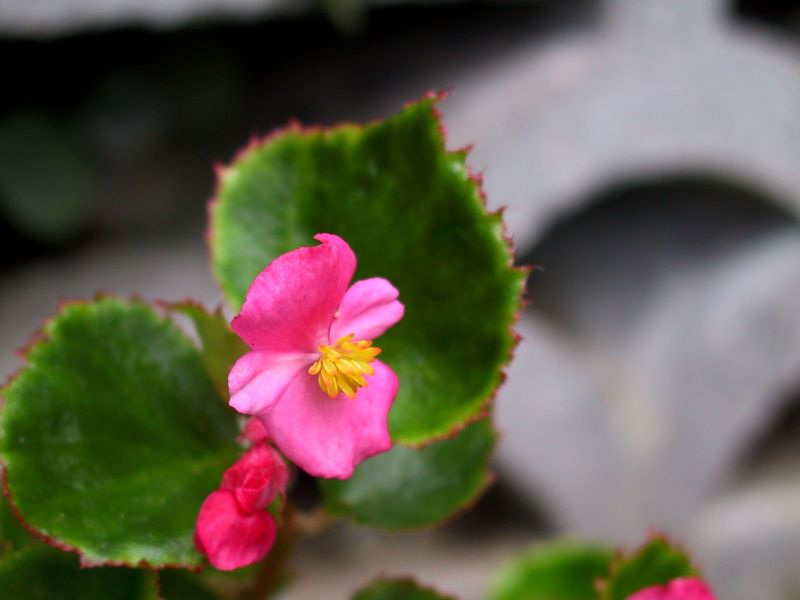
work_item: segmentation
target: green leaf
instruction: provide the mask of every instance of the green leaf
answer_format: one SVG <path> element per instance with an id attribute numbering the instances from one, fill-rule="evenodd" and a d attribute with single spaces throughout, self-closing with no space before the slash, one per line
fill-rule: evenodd
<path id="1" fill-rule="evenodd" d="M 625 600 L 637 591 L 653 586 L 665 584 L 676 578 L 700 576 L 697 570 L 692 564 L 690 558 L 683 550 L 677 547 L 661 536 L 654 536 L 648 543 L 630 555 L 619 557 L 611 567 L 611 574 L 601 587 L 602 592 L 600 596 L 602 600 Z"/>
<path id="2" fill-rule="evenodd" d="M 48 546 L 38 545 L 6 556 L 0 563 L 0 598 L 13 600 L 157 600 L 154 572 L 135 569 L 106 567 L 82 569 L 78 556 L 56 550 Z"/>
<path id="3" fill-rule="evenodd" d="M 446 152 L 434 98 L 429 97 L 406 107 L 399 115 L 378 124 L 306 130 L 293 127 L 248 148 L 230 167 L 221 171 L 218 199 L 212 206 L 211 243 L 214 270 L 229 303 L 238 310 L 253 279 L 272 259 L 296 247 L 314 245 L 313 235 L 322 232 L 338 234 L 350 244 L 359 259 L 355 280 L 376 276 L 385 277 L 397 287 L 406 309 L 405 318 L 377 341 L 384 359 L 398 374 L 401 385 L 389 419 L 393 440 L 413 445 L 444 436 L 480 413 L 501 381 L 501 371 L 515 343 L 510 329 L 519 305 L 525 274 L 511 266 L 510 244 L 504 239 L 501 215 L 485 212 L 479 182 L 465 167 L 466 152 Z"/>
<path id="4" fill-rule="evenodd" d="M 20 549 L 35 542 L 35 539 L 27 532 L 14 515 L 6 498 L 0 493 L 0 557 L 9 552 Z"/>
<path id="5" fill-rule="evenodd" d="M 161 600 L 220 600 L 220 597 L 210 590 L 200 576 L 184 571 L 173 570 L 172 569 L 160 571 L 158 575 L 158 580 Z"/>
<path id="6" fill-rule="evenodd" d="M 489 594 L 489 600 L 595 600 L 597 596 L 595 581 L 608 575 L 613 553 L 611 549 L 598 545 L 565 541 L 559 541 L 536 545 L 505 567 L 498 575 Z"/>
<path id="7" fill-rule="evenodd" d="M 453 596 L 445 596 L 433 590 L 421 586 L 411 579 L 379 579 L 354 595 L 352 600 L 454 600 Z"/>
<path id="8" fill-rule="evenodd" d="M 194 521 L 205 496 L 218 486 L 223 470 L 235 460 L 236 416 L 220 402 L 196 349 L 173 325 L 142 303 L 106 298 L 93 303 L 71 304 L 45 326 L 44 339 L 33 346 L 28 355 L 29 366 L 2 392 L 6 403 L 0 419 L 1 455 L 6 465 L 8 486 L 14 502 L 28 524 L 61 545 L 79 550 L 86 564 L 104 563 L 197 566 L 203 562 L 193 545 Z"/>
<path id="9" fill-rule="evenodd" d="M 227 320 L 219 309 L 211 314 L 201 306 L 192 302 L 187 301 L 181 303 L 167 304 L 166 309 L 183 314 L 190 318 L 200 339 L 201 347 L 201 357 L 208 373 L 220 396 L 227 401 L 229 394 L 227 379 L 229 371 L 237 359 L 250 349 L 232 330 Z"/>
<path id="10" fill-rule="evenodd" d="M 439 522 L 472 502 L 491 482 L 492 477 L 487 468 L 487 463 L 495 442 L 495 435 L 489 420 L 484 419 L 469 426 L 453 438 L 433 443 L 421 449 L 396 446 L 389 452 L 372 457 L 358 466 L 353 476 L 347 480 L 319 480 L 329 512 L 349 517 L 362 524 L 387 528 L 403 528 L 424 526 Z"/>

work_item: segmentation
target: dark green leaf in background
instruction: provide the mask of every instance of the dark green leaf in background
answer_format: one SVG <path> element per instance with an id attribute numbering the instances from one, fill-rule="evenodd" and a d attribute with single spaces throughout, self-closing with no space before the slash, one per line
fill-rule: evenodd
<path id="1" fill-rule="evenodd" d="M 614 551 L 603 546 L 571 541 L 559 541 L 538 544 L 522 555 L 516 558 L 497 575 L 489 595 L 489 600 L 595 600 L 597 596 L 595 585 L 596 581 L 607 576 Z"/>
<path id="2" fill-rule="evenodd" d="M 210 590 L 200 576 L 184 571 L 167 569 L 159 572 L 158 577 L 160 596 L 160 600 L 220 600 L 220 597 Z"/>
<path id="3" fill-rule="evenodd" d="M 469 426 L 453 438 L 434 443 L 419 450 L 398 446 L 386 453 L 375 456 L 358 466 L 352 478 L 345 480 L 320 480 L 328 509 L 333 513 L 346 516 L 362 524 L 385 528 L 408 528 L 434 524 L 469 505 L 491 481 L 487 463 L 495 442 L 495 435 L 489 420 L 484 419 Z"/>
<path id="4" fill-rule="evenodd" d="M 173 325 L 142 303 L 107 298 L 91 303 L 70 304 L 45 326 L 44 337 L 28 351 L 28 366 L 1 392 L 5 402 L 0 419 L 0 453 L 7 469 L 8 488 L 18 509 L 29 525 L 57 542 L 80 551 L 87 564 L 104 563 L 199 566 L 203 561 L 192 545 L 196 515 L 207 494 L 218 486 L 222 473 L 236 458 L 236 416 L 219 400 L 196 348 Z"/>
<path id="5" fill-rule="evenodd" d="M 155 572 L 137 569 L 106 567 L 84 569 L 80 567 L 79 558 L 73 554 L 62 552 L 45 545 L 38 545 L 6 555 L 0 562 L 0 598 L 7 600 L 158 600 L 156 592 Z"/>
<path id="6" fill-rule="evenodd" d="M 230 305 L 237 311 L 253 278 L 276 256 L 301 246 L 315 245 L 312 236 L 321 232 L 338 234 L 351 245 L 359 261 L 355 280 L 376 276 L 385 277 L 397 287 L 406 309 L 405 318 L 375 343 L 383 349 L 382 359 L 396 371 L 401 385 L 390 416 L 390 428 L 394 441 L 417 445 L 447 434 L 481 412 L 501 380 L 501 368 L 509 359 L 514 340 L 510 329 L 519 305 L 525 274 L 511 267 L 511 253 L 499 214 L 486 214 L 479 184 L 465 166 L 465 152 L 446 152 L 434 98 L 429 97 L 408 106 L 396 117 L 362 127 L 344 126 L 328 130 L 291 128 L 247 149 L 221 176 L 218 198 L 211 211 L 211 244 L 214 270 Z"/>
<path id="7" fill-rule="evenodd" d="M 603 583 L 600 596 L 602 600 L 625 600 L 631 595 L 648 587 L 665 584 L 674 579 L 678 578 L 699 576 L 697 569 L 692 565 L 691 560 L 685 551 L 676 546 L 662 536 L 655 536 L 641 548 L 629 555 L 618 557 L 611 566 L 611 573 L 607 580 Z"/>
<path id="8" fill-rule="evenodd" d="M 421 586 L 411 579 L 380 579 L 356 593 L 351 600 L 454 600 L 453 596 L 446 596 L 428 588 Z"/>
<path id="9" fill-rule="evenodd" d="M 94 177 L 90 162 L 81 144 L 63 123 L 51 116 L 33 113 L 23 113 L 8 116 L 0 120 L 0 212 L 19 229 L 30 236 L 43 242 L 59 242 L 74 236 L 87 226 L 92 216 Z"/>

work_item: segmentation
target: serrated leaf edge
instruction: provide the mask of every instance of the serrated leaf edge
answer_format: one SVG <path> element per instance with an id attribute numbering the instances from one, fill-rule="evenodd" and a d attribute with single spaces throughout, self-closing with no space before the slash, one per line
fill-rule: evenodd
<path id="1" fill-rule="evenodd" d="M 135 563 L 124 561 L 98 561 L 89 558 L 84 551 L 50 536 L 36 528 L 25 519 L 14 500 L 5 463 L 0 457 L 0 485 L 13 516 L 27 532 L 40 541 L 58 550 L 77 554 L 82 568 L 111 567 L 137 568 L 155 572 L 165 569 L 179 569 L 199 573 L 204 567 L 203 562 L 196 566 L 177 563 L 166 563 L 156 566 L 142 560 Z M 0 416 L 5 408 L 5 398 L 3 394 L 13 383 L 31 364 L 28 360 L 29 353 L 41 343 L 53 341 L 48 331 L 54 321 L 62 316 L 69 308 L 79 305 L 88 305 L 105 300 L 115 300 L 124 304 L 139 304 L 154 310 L 158 307 L 158 303 L 149 303 L 140 296 L 134 294 L 126 298 L 107 291 L 98 291 L 92 299 L 64 298 L 58 300 L 56 312 L 43 319 L 42 323 L 31 336 L 26 344 L 16 351 L 18 356 L 27 362 L 10 375 L 0 389 Z M 176 332 L 185 337 L 184 333 L 163 312 L 155 311 Z"/>
<path id="2" fill-rule="evenodd" d="M 325 506 L 330 515 L 343 517 L 354 523 L 369 527 L 374 530 L 390 532 L 421 532 L 433 530 L 454 521 L 461 516 L 472 510 L 484 494 L 496 481 L 497 477 L 490 467 L 498 446 L 501 435 L 494 422 L 490 420 L 489 424 L 494 435 L 492 446 L 483 462 L 482 469 L 485 473 L 483 480 L 473 493 L 468 497 L 452 512 L 440 519 L 427 524 L 395 527 L 382 525 L 376 525 L 359 518 L 349 512 L 342 510 L 331 509 Z M 420 450 L 425 448 L 401 446 L 414 450 Z M 438 441 L 447 441 L 457 435 L 455 434 L 449 437 Z M 477 419 L 466 426 L 476 423 L 481 419 Z M 339 505 L 347 507 L 345 503 Z"/>
<path id="3" fill-rule="evenodd" d="M 678 542 L 661 530 L 652 530 L 648 534 L 644 542 L 630 550 L 620 549 L 616 552 L 609 565 L 609 573 L 606 579 L 599 579 L 595 581 L 595 588 L 598 594 L 598 600 L 608 600 L 608 587 L 612 579 L 615 578 L 626 563 L 633 560 L 651 544 L 654 542 L 661 542 L 676 552 L 683 554 L 687 559 L 691 567 L 694 572 L 694 576 L 702 578 L 702 571 L 698 566 L 691 553 L 687 550 L 683 544 Z"/>
<path id="4" fill-rule="evenodd" d="M 478 200 L 488 220 L 496 220 L 500 225 L 501 238 L 508 257 L 508 267 L 518 275 L 519 301 L 515 311 L 506 325 L 511 341 L 506 359 L 500 366 L 495 376 L 495 382 L 487 396 L 481 399 L 475 412 L 463 420 L 452 425 L 449 430 L 418 442 L 400 441 L 395 443 L 408 448 L 423 448 L 437 442 L 451 439 L 468 426 L 480 420 L 491 416 L 494 401 L 500 388 L 507 379 L 507 369 L 514 357 L 516 348 L 522 337 L 514 327 L 528 301 L 525 294 L 527 278 L 533 267 L 515 265 L 515 250 L 512 237 L 503 218 L 505 206 L 490 212 L 487 208 L 487 198 L 483 185 L 483 174 L 474 170 L 465 163 L 472 149 L 472 144 L 453 150 L 447 150 L 447 130 L 443 115 L 437 107 L 437 103 L 447 98 L 450 92 L 430 90 L 417 100 L 404 103 L 403 109 L 419 104 L 428 103 L 440 135 L 441 149 L 445 154 L 457 158 L 464 167 L 468 180 L 474 182 Z M 275 140 L 289 133 L 300 135 L 331 135 L 344 130 L 360 130 L 383 123 L 388 119 L 375 119 L 362 124 L 345 122 L 331 126 L 313 125 L 302 125 L 296 120 L 290 120 L 287 125 L 276 129 L 263 136 L 252 135 L 248 143 L 236 153 L 228 164 L 218 163 L 214 165 L 216 179 L 214 193 L 207 205 L 207 224 L 205 238 L 209 253 L 209 269 L 219 289 L 224 291 L 224 287 L 213 267 L 215 262 L 214 235 L 217 208 L 221 200 L 221 192 L 226 173 L 254 152 L 266 147 Z"/>

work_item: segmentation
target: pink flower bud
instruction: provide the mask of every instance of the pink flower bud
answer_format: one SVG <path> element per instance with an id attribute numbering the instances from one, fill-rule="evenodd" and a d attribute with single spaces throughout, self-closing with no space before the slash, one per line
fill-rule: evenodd
<path id="1" fill-rule="evenodd" d="M 271 548 L 276 536 L 276 525 L 273 517 L 267 509 L 276 496 L 284 494 L 289 475 L 286 465 L 274 449 L 262 443 L 250 449 L 225 472 L 220 488 L 209 495 L 204 502 L 198 515 L 195 532 L 195 545 L 198 551 L 208 556 L 210 563 L 219 570 L 230 570 L 240 568 L 261 560 Z"/>
<path id="2" fill-rule="evenodd" d="M 699 579 L 693 578 L 681 578 L 673 580 L 666 585 L 650 587 L 633 595 L 629 596 L 627 600 L 716 600 L 710 589 L 704 582 Z"/>

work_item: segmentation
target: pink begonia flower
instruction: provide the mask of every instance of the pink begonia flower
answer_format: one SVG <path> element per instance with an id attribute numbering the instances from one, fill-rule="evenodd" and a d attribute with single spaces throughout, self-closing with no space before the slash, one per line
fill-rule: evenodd
<path id="1" fill-rule="evenodd" d="M 237 439 L 241 443 L 259 444 L 268 442 L 269 438 L 268 434 L 262 422 L 256 417 L 250 417 L 247 421 L 245 425 Z"/>
<path id="2" fill-rule="evenodd" d="M 716 600 L 709 587 L 701 580 L 694 578 L 680 578 L 672 581 L 666 585 L 650 587 L 633 595 L 629 596 L 627 600 Z"/>
<path id="3" fill-rule="evenodd" d="M 298 248 L 275 259 L 258 275 L 248 291 L 241 312 L 232 322 L 232 328 L 252 349 L 235 363 L 229 375 L 230 405 L 242 413 L 257 416 L 263 424 L 267 435 L 290 460 L 313 476 L 344 479 L 351 476 L 356 465 L 368 457 L 391 448 L 387 418 L 398 388 L 398 379 L 389 367 L 374 358 L 380 351 L 371 342 L 403 317 L 404 307 L 397 299 L 399 293 L 386 279 L 374 278 L 358 281 L 348 288 L 356 267 L 356 257 L 344 240 L 332 234 L 317 234 L 318 246 Z"/>
<path id="4" fill-rule="evenodd" d="M 268 445 L 260 444 L 252 447 L 225 472 L 219 489 L 211 493 L 204 502 L 198 515 L 195 532 L 195 545 L 198 551 L 207 556 L 214 567 L 221 570 L 233 570 L 256 562 L 265 556 L 275 540 L 276 526 L 274 517 L 266 510 L 278 494 L 283 495 L 289 478 L 289 473 L 286 465 L 275 450 Z"/>

